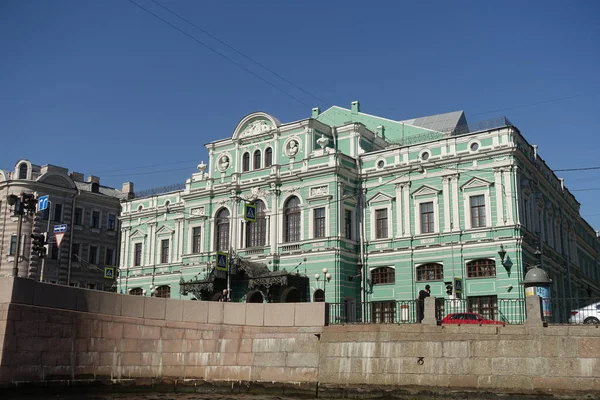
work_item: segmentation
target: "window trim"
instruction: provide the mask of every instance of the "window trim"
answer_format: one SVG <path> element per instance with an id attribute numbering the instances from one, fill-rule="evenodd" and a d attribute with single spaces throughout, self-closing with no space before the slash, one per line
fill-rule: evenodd
<path id="1" fill-rule="evenodd" d="M 137 241 L 132 243 L 132 252 L 133 266 L 136 267 L 140 267 L 144 265 L 144 245 L 143 241 Z M 140 245 L 140 258 L 139 256 L 140 261 L 141 262 L 137 263 L 137 245 Z"/>
<path id="2" fill-rule="evenodd" d="M 265 168 L 271 167 L 273 164 L 273 151 L 272 147 L 268 146 L 270 147 L 265 148 L 264 153 L 265 160 L 264 164 Z"/>
<path id="3" fill-rule="evenodd" d="M 159 238 L 159 242 L 160 246 L 159 255 L 160 264 L 169 264 L 171 261 L 172 254 L 171 253 L 171 239 L 170 237 L 168 238 Z M 166 248 L 166 253 L 165 255 L 165 250 Z M 165 243 L 166 243 L 166 247 L 165 248 Z"/>
<path id="4" fill-rule="evenodd" d="M 189 228 L 189 254 L 200 254 L 204 252 L 203 235 L 203 225 L 190 225 Z M 199 236 L 200 240 L 198 244 L 197 253 L 195 250 L 196 240 L 195 242 L 196 235 L 195 237 L 194 233 L 195 228 L 199 230 Z"/>
<path id="5" fill-rule="evenodd" d="M 256 222 L 247 221 L 243 227 L 245 230 L 243 247 L 247 249 L 263 247 L 267 245 L 268 231 L 268 227 L 266 215 L 267 206 L 263 200 L 258 199 L 253 203 L 256 207 Z M 262 204 L 262 209 L 258 204 Z M 256 229 L 256 232 L 252 231 Z"/>
<path id="6" fill-rule="evenodd" d="M 250 152 L 246 151 L 242 156 L 242 172 L 246 172 L 250 171 Z"/>
<path id="7" fill-rule="evenodd" d="M 314 207 L 312 210 L 312 225 L 311 230 L 312 234 L 312 238 L 323 238 L 327 237 L 327 229 L 328 223 L 327 225 L 328 208 L 325 206 L 318 207 Z M 317 218 L 317 211 L 322 209 L 323 215 Z"/>
<path id="8" fill-rule="evenodd" d="M 371 267 L 369 273 L 369 277 L 371 281 L 371 285 L 391 285 L 396 283 L 395 278 L 396 271 L 394 266 L 378 266 L 376 267 Z M 385 276 L 385 281 L 376 281 Z"/>
<path id="9" fill-rule="evenodd" d="M 415 282 L 424 282 L 443 281 L 444 277 L 444 267 L 443 263 L 439 262 L 428 262 L 424 263 L 418 264 L 415 267 Z M 433 273 L 435 277 L 434 279 L 419 279 L 419 269 L 426 269 L 422 273 L 427 276 L 430 269 L 426 267 L 433 267 Z M 437 268 L 439 268 L 441 272 L 441 276 L 438 277 L 437 274 L 438 273 Z"/>
<path id="10" fill-rule="evenodd" d="M 231 224 L 232 220 L 231 216 L 232 214 L 230 210 L 226 207 L 221 207 L 216 211 L 214 219 L 214 233 L 213 244 L 215 252 L 222 251 L 229 251 L 229 248 L 232 242 L 232 238 L 230 237 L 232 228 Z M 227 225 L 227 231 L 225 236 L 227 236 L 226 249 L 220 248 L 221 240 L 220 235 L 221 237 L 221 227 Z M 219 218 L 219 215 L 224 211 L 228 213 L 224 216 Z M 221 219 L 228 221 L 227 222 L 220 223 Z"/>
<path id="11" fill-rule="evenodd" d="M 302 209 L 303 203 L 299 196 L 291 195 L 284 200 L 282 210 L 282 243 L 294 243 L 299 242 L 303 240 L 303 216 Z M 287 214 L 288 205 L 295 197 L 298 201 L 297 207 L 298 211 L 293 213 L 293 215 L 297 215 L 298 223 L 294 226 L 297 226 L 298 234 L 293 236 L 293 238 L 298 240 L 291 240 L 290 231 L 288 224 L 288 212 Z"/>
<path id="12" fill-rule="evenodd" d="M 101 229 L 102 213 L 102 211 L 98 209 L 92 209 L 90 215 L 90 229 L 94 229 L 99 230 Z M 98 212 L 98 226 L 94 227 L 93 224 L 94 217 L 94 212 Z"/>
<path id="13" fill-rule="evenodd" d="M 480 188 L 476 190 L 468 190 L 463 191 L 463 206 L 464 216 L 465 230 L 476 229 L 483 229 L 492 227 L 492 216 L 489 190 L 488 186 L 484 188 Z M 470 201 L 471 197 L 484 195 L 485 215 L 485 221 L 486 225 L 483 227 L 473 227 L 472 222 Z"/>
<path id="14" fill-rule="evenodd" d="M 427 195 L 420 198 L 414 200 L 414 205 L 415 235 L 428 235 L 435 234 L 440 232 L 439 221 L 439 204 L 438 195 Z M 433 202 L 433 216 L 434 228 L 433 232 L 422 232 L 421 211 L 421 204 Z"/>
<path id="15" fill-rule="evenodd" d="M 261 169 L 262 154 L 260 150 L 261 149 L 258 149 L 254 151 L 253 156 L 253 168 L 254 170 Z"/>
<path id="16" fill-rule="evenodd" d="M 98 265 L 99 254 L 100 252 L 100 248 L 98 245 L 94 245 L 90 244 L 89 246 L 88 244 L 88 255 L 87 259 L 88 263 L 92 264 L 93 265 Z M 96 248 L 96 252 L 94 260 L 92 262 L 90 257 L 92 248 Z M 60 253 L 59 251 L 59 255 L 60 257 Z"/>
<path id="17" fill-rule="evenodd" d="M 465 265 L 465 276 L 468 278 L 496 278 L 498 273 L 497 268 L 497 261 L 493 258 L 478 258 L 474 259 L 466 260 Z M 473 264 L 477 262 L 481 262 L 483 261 L 489 262 L 489 263 L 493 269 L 493 274 L 483 275 L 476 275 L 471 273 L 472 269 L 474 268 Z M 487 266 L 486 270 L 490 270 L 490 266 Z M 477 269 L 481 269 L 481 266 L 477 266 Z"/>
<path id="18" fill-rule="evenodd" d="M 117 215 L 112 213 L 108 213 L 107 216 L 107 231 L 110 232 L 114 232 L 117 230 L 118 220 Z M 110 224 L 110 217 L 113 216 L 114 216 L 114 225 L 111 229 Z"/>

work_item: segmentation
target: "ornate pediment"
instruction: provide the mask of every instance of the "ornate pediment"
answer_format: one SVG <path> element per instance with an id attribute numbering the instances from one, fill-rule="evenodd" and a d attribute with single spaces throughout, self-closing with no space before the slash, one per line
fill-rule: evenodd
<path id="1" fill-rule="evenodd" d="M 146 234 L 139 230 L 136 230 L 130 234 L 130 239 L 142 238 L 146 237 Z"/>
<path id="2" fill-rule="evenodd" d="M 440 192 L 441 191 L 431 186 L 425 185 L 423 185 L 420 187 L 412 193 L 413 198 L 414 197 L 423 196 L 437 196 Z"/>
<path id="3" fill-rule="evenodd" d="M 369 204 L 385 202 L 389 202 L 393 200 L 393 197 L 381 192 L 378 192 L 378 193 L 369 199 L 368 202 Z"/>
<path id="4" fill-rule="evenodd" d="M 54 173 L 48 173 L 41 176 L 37 181 L 43 183 L 60 187 L 69 188 L 74 188 L 76 187 L 73 182 L 69 177 L 64 176 Z"/>
<path id="5" fill-rule="evenodd" d="M 275 130 L 279 127 L 280 123 L 277 119 L 263 112 L 257 112 L 249 115 L 242 119 L 236 128 L 233 135 L 233 139 L 241 139 L 258 136 L 269 133 Z"/>
<path id="6" fill-rule="evenodd" d="M 486 188 L 492 185 L 493 183 L 483 179 L 476 177 L 474 177 L 461 186 L 461 190 L 476 188 Z"/>
<path id="7" fill-rule="evenodd" d="M 174 229 L 171 228 L 167 226 L 163 225 L 157 230 L 156 234 L 159 235 L 163 234 L 163 235 L 167 234 L 171 234 L 174 233 Z"/>

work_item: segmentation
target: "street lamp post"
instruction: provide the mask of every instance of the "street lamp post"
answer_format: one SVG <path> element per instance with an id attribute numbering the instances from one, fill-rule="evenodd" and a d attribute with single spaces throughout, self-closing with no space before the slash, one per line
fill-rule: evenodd
<path id="1" fill-rule="evenodd" d="M 326 295 L 326 285 L 331 279 L 331 274 L 329 273 L 327 268 L 323 268 L 323 275 L 324 279 L 323 290 L 323 295 L 325 301 L 326 299 L 325 300 Z M 315 273 L 315 278 L 318 282 L 321 277 L 322 276 L 318 273 L 316 275 Z"/>

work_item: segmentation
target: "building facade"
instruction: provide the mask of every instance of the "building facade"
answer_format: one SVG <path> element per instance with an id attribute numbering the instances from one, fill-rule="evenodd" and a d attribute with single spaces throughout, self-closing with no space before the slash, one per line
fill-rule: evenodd
<path id="1" fill-rule="evenodd" d="M 129 183 L 123 185 L 124 192 L 101 185 L 99 177 L 89 176 L 86 181 L 82 173 L 70 172 L 65 168 L 51 165 L 37 166 L 26 160 L 19 160 L 12 171 L 0 171 L 0 275 L 11 276 L 18 247 L 18 275 L 42 281 L 101 290 L 115 290 L 115 277 L 105 277 L 105 267 L 116 267 L 118 263 L 119 225 L 120 201 L 132 195 L 133 185 Z M 20 243 L 17 247 L 18 218 L 7 199 L 9 195 L 15 195 L 20 197 L 22 193 L 33 194 L 38 198 L 45 195 L 49 196 L 48 208 L 33 215 L 23 215 Z M 32 250 L 32 241 L 31 234 L 47 233 L 48 242 L 46 258 L 38 257 Z M 54 226 L 66 224 L 66 231 L 58 247 L 54 234 Z"/>
<path id="2" fill-rule="evenodd" d="M 283 124 L 267 113 L 252 113 L 241 120 L 231 137 L 207 144 L 209 157 L 187 181 L 184 190 L 125 201 L 121 212 L 122 233 L 119 289 L 124 293 L 205 300 L 217 300 L 223 288 L 230 287 L 232 301 L 323 301 L 348 304 L 369 302 L 369 312 L 383 318 L 401 300 L 413 300 L 427 283 L 434 297 L 467 299 L 471 308 L 489 314 L 500 299 L 520 299 L 525 295 L 521 284 L 529 267 L 541 264 L 553 281 L 552 295 L 562 297 L 589 297 L 600 294 L 599 240 L 595 231 L 580 217 L 578 202 L 514 125 L 504 118 L 469 125 L 462 111 L 402 121 L 396 121 L 363 113 L 357 101 L 348 109 L 335 106 L 323 112 L 313 108 L 311 118 Z M 218 251 L 229 254 L 229 275 L 214 267 Z M 256 218 L 247 219 L 249 205 Z"/>

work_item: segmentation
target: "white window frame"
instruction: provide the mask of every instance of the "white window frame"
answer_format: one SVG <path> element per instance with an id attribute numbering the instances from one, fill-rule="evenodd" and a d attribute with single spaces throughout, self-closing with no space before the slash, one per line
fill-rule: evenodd
<path id="1" fill-rule="evenodd" d="M 169 264 L 172 262 L 173 258 L 172 250 L 173 248 L 173 241 L 169 234 L 167 238 L 167 234 L 160 235 L 160 233 L 157 237 L 157 250 L 158 254 L 157 255 L 158 260 L 157 264 Z M 166 263 L 162 261 L 162 253 L 163 249 L 162 244 L 163 240 L 167 240 L 169 245 L 168 249 L 168 258 Z"/>
<path id="2" fill-rule="evenodd" d="M 392 222 L 393 218 L 392 213 L 392 209 L 391 200 L 386 202 L 380 202 L 372 204 L 370 212 L 371 220 L 370 222 L 371 238 L 372 241 L 381 241 L 388 240 L 393 238 L 393 226 Z M 377 230 L 376 211 L 379 210 L 383 210 L 383 209 L 387 210 L 387 238 L 377 238 Z"/>
<path id="3" fill-rule="evenodd" d="M 491 202 L 490 203 L 489 187 L 483 188 L 463 191 L 463 201 L 465 221 L 465 230 L 476 229 L 487 229 L 492 227 Z M 478 227 L 474 228 L 472 225 L 471 211 L 470 198 L 474 196 L 484 195 L 484 199 L 486 217 L 485 219 L 486 223 L 486 227 Z"/>
<path id="4" fill-rule="evenodd" d="M 426 235 L 435 234 L 440 232 L 439 213 L 439 202 L 438 195 L 433 195 L 429 194 L 427 195 L 419 196 L 414 199 L 414 209 L 415 231 L 415 235 Z M 422 233 L 421 212 L 421 204 L 433 202 L 433 208 L 434 230 L 433 232 Z"/>
<path id="5" fill-rule="evenodd" d="M 329 206 L 330 205 L 326 204 L 311 206 L 310 214 L 309 227 L 309 237 L 312 239 L 320 239 L 324 238 L 329 237 Z M 324 236 L 320 237 L 316 237 L 314 229 L 315 225 L 315 211 L 319 208 L 323 208 L 325 215 L 324 214 L 325 219 Z"/>
<path id="6" fill-rule="evenodd" d="M 281 216 L 277 218 L 277 222 L 279 230 L 279 242 L 285 245 L 298 243 L 305 240 L 304 218 L 305 214 L 305 208 L 306 203 L 300 195 L 296 193 L 297 194 L 291 194 L 283 199 L 280 204 Z M 300 217 L 300 236 L 298 242 L 285 242 L 285 220 L 286 216 L 285 211 L 285 206 L 287 202 L 291 197 L 296 197 L 299 199 Z"/>
<path id="7" fill-rule="evenodd" d="M 204 253 L 204 239 L 205 232 L 204 228 L 202 224 L 196 224 L 188 226 L 188 249 L 187 253 L 189 254 L 200 254 Z M 194 253 L 193 248 L 194 241 L 194 237 L 193 232 L 195 228 L 199 228 L 200 230 L 200 242 L 199 251 L 198 253 Z"/>
<path id="8" fill-rule="evenodd" d="M 131 242 L 131 261 L 132 259 L 131 266 L 134 267 L 141 267 L 145 265 L 146 264 L 144 254 L 144 241 L 143 239 L 139 239 Z M 141 244 L 141 250 L 140 265 L 135 265 L 135 257 L 136 251 L 135 249 L 137 244 Z"/>

